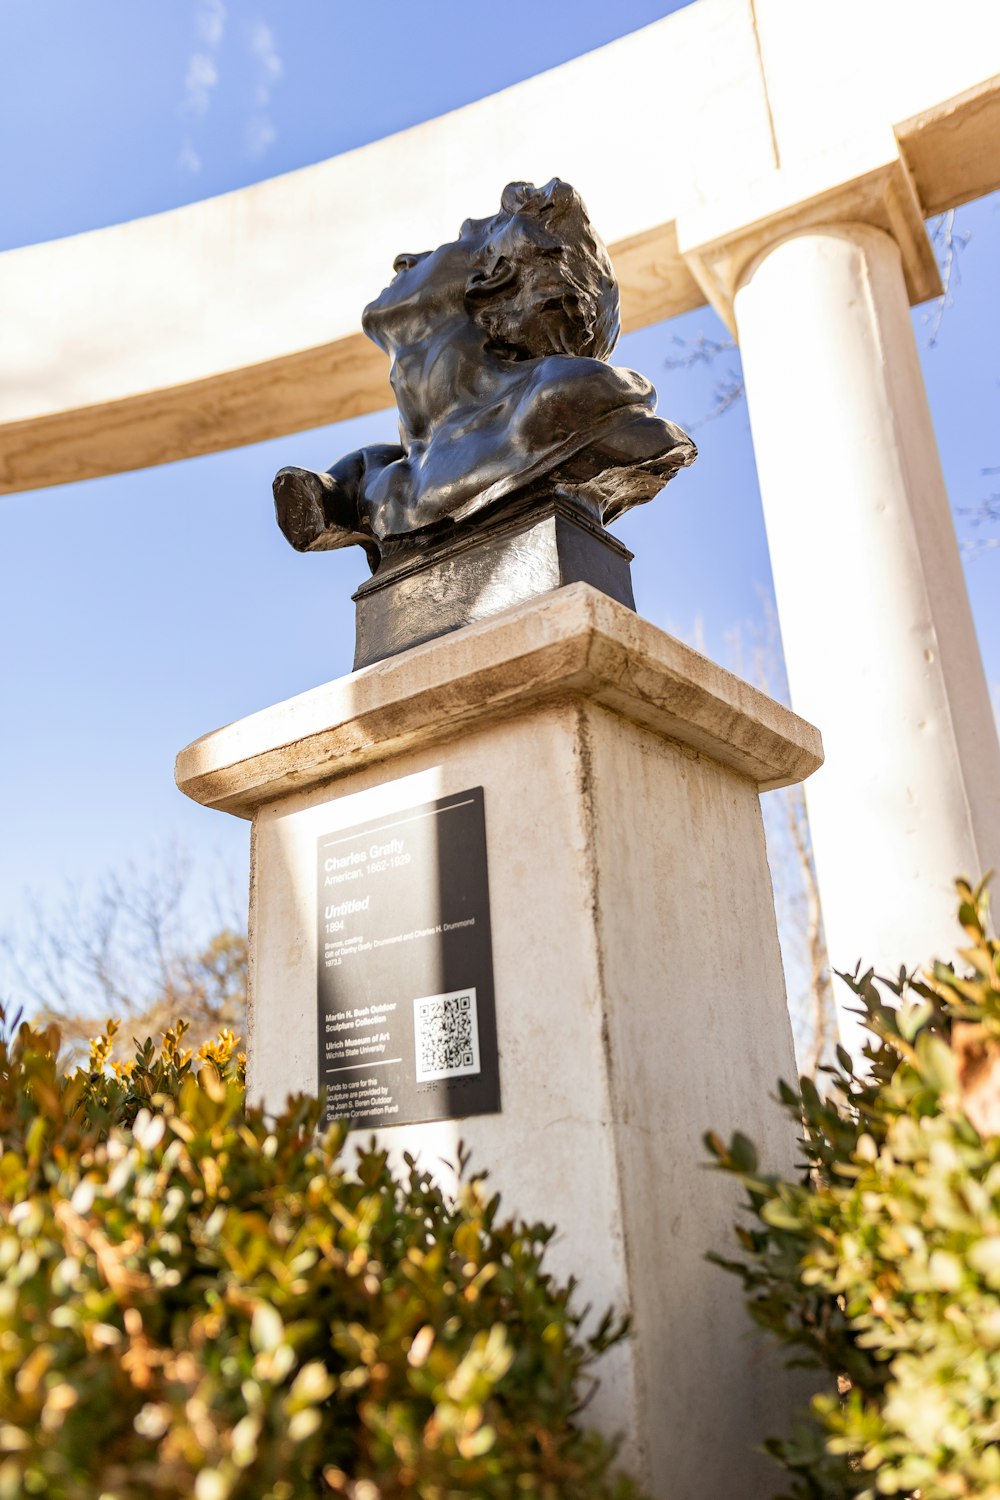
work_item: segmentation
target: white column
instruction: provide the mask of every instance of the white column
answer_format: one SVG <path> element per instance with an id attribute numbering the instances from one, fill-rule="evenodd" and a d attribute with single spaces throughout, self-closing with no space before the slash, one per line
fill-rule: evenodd
<path id="1" fill-rule="evenodd" d="M 852 968 L 859 958 L 889 973 L 955 952 L 954 879 L 1000 865 L 1000 753 L 913 334 L 900 252 L 889 234 L 861 223 L 812 228 L 776 243 L 750 265 L 735 296 L 735 310 L 789 682 L 795 710 L 821 727 L 827 763 L 809 782 L 807 796 L 831 960 L 838 969 Z M 842 1034 L 856 1046 L 856 1021 L 842 1012 Z"/>

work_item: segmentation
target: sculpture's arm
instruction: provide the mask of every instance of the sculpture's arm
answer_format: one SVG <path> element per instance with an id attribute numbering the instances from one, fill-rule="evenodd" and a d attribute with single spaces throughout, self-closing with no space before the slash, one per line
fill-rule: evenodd
<path id="1" fill-rule="evenodd" d="M 280 529 L 293 547 L 300 551 L 331 550 L 353 544 L 363 545 L 370 558 L 377 562 L 378 554 L 374 539 L 362 520 L 363 509 L 360 503 L 367 476 L 404 456 L 404 451 L 399 445 L 381 444 L 368 447 L 347 455 L 327 471 L 319 472 L 297 467 L 283 467 L 274 478 L 273 487 L 276 515 Z"/>

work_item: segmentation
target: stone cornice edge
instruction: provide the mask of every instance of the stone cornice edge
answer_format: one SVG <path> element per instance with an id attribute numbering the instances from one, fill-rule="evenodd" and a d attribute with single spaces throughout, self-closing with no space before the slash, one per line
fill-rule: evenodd
<path id="1" fill-rule="evenodd" d="M 319 785 L 401 753 L 441 742 L 490 722 L 511 718 L 552 700 L 592 702 L 662 736 L 684 744 L 750 778 L 762 790 L 804 780 L 823 762 L 820 733 L 786 708 L 588 585 L 574 584 L 278 704 L 198 739 L 179 753 L 174 774 L 180 790 L 199 803 L 249 818 L 261 804 Z"/>

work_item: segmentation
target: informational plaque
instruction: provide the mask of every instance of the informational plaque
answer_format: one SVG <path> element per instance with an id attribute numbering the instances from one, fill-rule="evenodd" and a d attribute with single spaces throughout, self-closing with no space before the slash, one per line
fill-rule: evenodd
<path id="1" fill-rule="evenodd" d="M 499 1112 L 500 1102 L 483 792 L 479 787 L 320 838 L 318 852 L 318 956 L 319 1083 L 326 1096 L 326 1120 L 347 1119 L 355 1128 L 402 1124 Z"/>

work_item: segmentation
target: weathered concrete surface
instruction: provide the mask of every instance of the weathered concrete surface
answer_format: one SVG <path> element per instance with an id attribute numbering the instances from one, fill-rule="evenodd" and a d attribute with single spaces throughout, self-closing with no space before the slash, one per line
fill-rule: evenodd
<path id="1" fill-rule="evenodd" d="M 179 757 L 180 784 L 201 800 L 254 818 L 250 1090 L 271 1103 L 316 1083 L 316 839 L 473 786 L 484 786 L 503 1113 L 381 1132 L 392 1151 L 413 1150 L 437 1173 L 463 1140 L 502 1193 L 506 1210 L 559 1225 L 552 1268 L 581 1278 L 581 1300 L 632 1310 L 636 1337 L 608 1358 L 592 1418 L 607 1430 L 625 1430 L 625 1458 L 664 1500 L 764 1500 L 774 1491 L 771 1467 L 752 1450 L 765 1433 L 783 1428 L 794 1385 L 765 1355 L 745 1316 L 738 1284 L 704 1262 L 705 1250 L 730 1246 L 736 1204 L 730 1183 L 704 1169 L 703 1130 L 744 1128 L 778 1169 L 792 1164 L 792 1134 L 770 1099 L 776 1079 L 794 1069 L 756 782 L 803 777 L 819 758 L 818 736 L 793 715 L 582 585 L 330 685 L 202 740 Z"/>
<path id="2" fill-rule="evenodd" d="M 148 219 L 0 255 L 0 494 L 186 457 L 309 427 L 391 404 L 384 359 L 359 333 L 360 309 L 383 283 L 394 253 L 440 243 L 466 215 L 488 212 L 502 183 L 519 177 L 544 182 L 556 172 L 578 185 L 611 251 L 622 286 L 624 327 L 638 327 L 699 305 L 705 295 L 677 246 L 677 219 L 775 172 L 794 178 L 802 163 L 839 152 L 859 133 L 894 130 L 924 216 L 1000 186 L 1000 8 L 974 0 L 951 0 L 946 27 L 933 0 L 829 0 L 804 6 L 796 0 L 701 0 L 663 20 L 499 94 L 327 162 Z M 613 121 L 601 100 L 622 100 Z"/>
<path id="3" fill-rule="evenodd" d="M 859 958 L 890 974 L 954 949 L 954 877 L 977 877 L 1000 864 L 1000 752 L 917 354 L 898 245 L 884 232 L 859 224 L 816 227 L 775 244 L 749 268 L 735 302 L 790 690 L 796 709 L 822 723 L 828 761 L 806 790 L 831 961 L 851 969 Z M 857 1020 L 844 1010 L 841 1023 L 846 1042 L 858 1048 Z"/>

